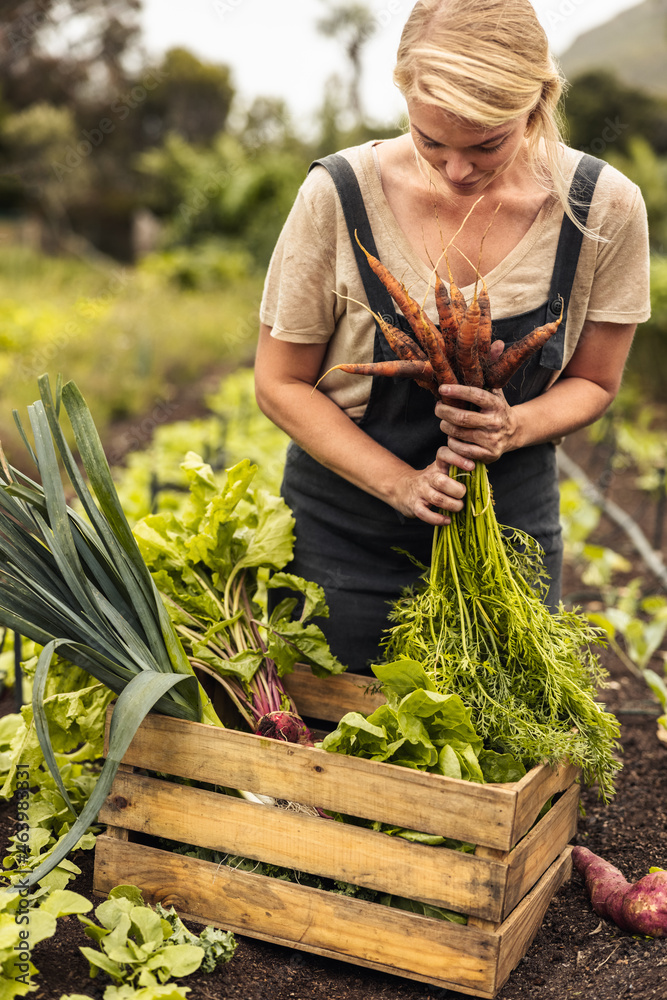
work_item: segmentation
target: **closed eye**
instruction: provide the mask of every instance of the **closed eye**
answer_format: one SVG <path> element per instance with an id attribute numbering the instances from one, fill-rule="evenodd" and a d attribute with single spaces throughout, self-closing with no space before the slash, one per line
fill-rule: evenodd
<path id="1" fill-rule="evenodd" d="M 502 137 L 493 145 L 481 145 L 469 147 L 472 149 L 484 153 L 492 153 L 500 150 L 507 143 L 508 135 Z M 432 150 L 444 148 L 443 144 L 436 142 L 425 137 L 420 132 L 416 131 L 416 137 L 420 145 L 425 149 Z"/>

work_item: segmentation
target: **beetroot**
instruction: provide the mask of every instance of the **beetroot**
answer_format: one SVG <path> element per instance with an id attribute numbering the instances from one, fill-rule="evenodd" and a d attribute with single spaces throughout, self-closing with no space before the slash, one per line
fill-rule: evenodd
<path id="1" fill-rule="evenodd" d="M 593 910 L 602 917 L 610 919 L 622 929 L 631 933 L 654 937 L 667 937 L 667 870 L 655 870 L 633 884 L 628 882 L 618 869 L 586 848 L 575 845 L 572 855 L 573 862 L 577 870 L 584 878 L 590 897 Z"/>
<path id="2" fill-rule="evenodd" d="M 265 714 L 259 719 L 256 730 L 256 734 L 292 743 L 312 746 L 314 742 L 311 732 L 299 716 L 287 711 L 273 711 Z"/>

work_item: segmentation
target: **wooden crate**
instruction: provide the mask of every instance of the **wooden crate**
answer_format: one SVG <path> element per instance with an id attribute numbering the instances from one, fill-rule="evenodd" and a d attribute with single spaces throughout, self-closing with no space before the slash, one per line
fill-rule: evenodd
<path id="1" fill-rule="evenodd" d="M 284 743 L 240 732 L 150 715 L 135 736 L 99 817 L 108 830 L 96 843 L 94 892 L 106 895 L 114 885 L 127 881 L 140 886 L 147 900 L 173 905 L 182 916 L 243 934 L 482 997 L 493 998 L 527 950 L 553 895 L 572 870 L 568 843 L 576 831 L 578 804 L 577 770 L 570 766 L 535 768 L 516 784 L 482 785 Z M 192 844 L 416 899 L 470 915 L 464 926 L 176 855 L 141 842 L 141 835 Z M 478 844 L 474 854 L 416 844 L 361 827 L 331 822 L 319 817 L 258 804 L 136 772 L 135 768 L 253 792 Z M 348 710 L 370 711 L 380 698 L 366 690 L 369 679 L 347 674 L 321 682 L 300 670 L 290 680 L 291 691 L 304 716 L 335 721 Z M 555 805 L 536 823 L 543 805 L 553 796 Z"/>

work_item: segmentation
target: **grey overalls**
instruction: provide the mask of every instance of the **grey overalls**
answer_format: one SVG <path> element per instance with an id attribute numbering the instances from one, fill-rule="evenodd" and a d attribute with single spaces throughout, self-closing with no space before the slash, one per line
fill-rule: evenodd
<path id="1" fill-rule="evenodd" d="M 296 519 L 295 557 L 287 570 L 323 585 L 331 617 L 319 621 L 335 654 L 354 672 L 367 672 L 367 664 L 382 659 L 378 644 L 386 625 L 390 602 L 398 597 L 404 587 L 415 584 L 421 573 L 410 559 L 396 549 L 409 553 L 427 567 L 430 562 L 433 527 L 417 519 L 407 519 L 387 504 L 323 467 L 293 442 L 288 449 L 282 492 Z M 557 471 L 554 444 L 546 443 L 510 452 L 488 467 L 498 523 L 520 528 L 539 541 L 545 552 L 546 566 L 552 582 L 547 602 L 554 607 L 560 596 L 562 552 Z M 504 392 L 511 406 L 542 393 L 552 373 L 562 367 L 567 310 L 583 233 L 565 216 L 562 223 L 548 300 L 528 313 L 493 321 L 493 336 L 509 343 L 559 315 L 561 295 L 566 313 L 557 334 L 518 371 Z M 366 433 L 417 469 L 428 466 L 445 440 L 434 412 L 434 396 L 408 379 L 374 378 L 366 411 L 359 423 Z M 355 242 L 355 228 L 364 247 L 378 255 L 354 170 L 343 156 L 336 153 L 312 164 L 326 167 L 336 184 L 370 307 L 409 333 L 410 329 Z M 583 224 L 603 162 L 585 154 L 573 179 L 570 197 Z M 373 360 L 396 359 L 376 325 Z"/>

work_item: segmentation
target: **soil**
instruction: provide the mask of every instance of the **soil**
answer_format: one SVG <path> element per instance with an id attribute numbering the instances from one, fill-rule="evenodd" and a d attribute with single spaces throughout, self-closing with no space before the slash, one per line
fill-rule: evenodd
<path id="1" fill-rule="evenodd" d="M 528 951 L 497 996 L 497 1000 L 523 1000 L 540 997 L 564 998 L 667 1000 L 667 939 L 636 938 L 594 914 L 581 879 L 576 872 L 553 898 L 543 922 Z M 609 674 L 609 685 L 602 696 L 608 708 L 619 716 L 623 754 L 615 799 L 605 807 L 592 789 L 581 791 L 585 815 L 580 818 L 576 840 L 614 864 L 633 882 L 654 866 L 667 868 L 667 745 L 657 738 L 658 707 L 645 684 L 628 670 L 608 648 L 599 655 Z M 230 964 L 210 974 L 193 974 L 180 982 L 190 988 L 190 1000 L 380 1000 L 462 1000 L 462 994 L 238 936 L 238 949 Z M 93 981 L 78 946 L 89 943 L 76 916 L 61 918 L 56 936 L 37 945 L 31 958 L 41 974 L 35 979 L 35 1000 L 60 1000 L 61 996 L 79 992 L 100 1000 L 108 981 L 103 975 Z M 93 852 L 85 851 L 73 858 L 83 871 L 69 887 L 92 899 Z M 630 549 L 608 524 L 600 526 L 606 543 L 634 559 L 633 575 L 645 572 Z M 0 834 L 9 835 L 15 826 L 16 806 L 12 802 L 0 804 Z M 589 472 L 594 458 L 583 445 L 568 450 Z M 581 605 L 581 587 L 574 574 L 565 580 L 565 593 L 576 591 Z M 633 497 L 626 497 L 625 509 L 632 511 Z M 627 489 L 627 480 L 617 484 L 619 490 Z M 596 594 L 582 595 L 594 603 Z"/>

